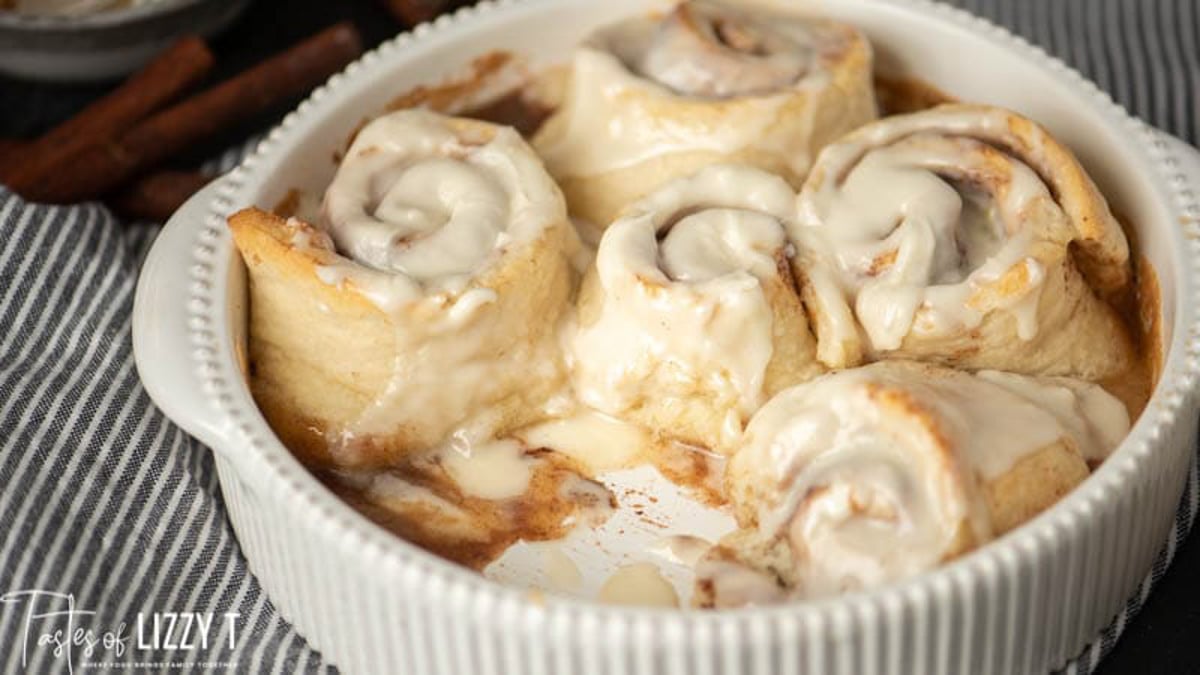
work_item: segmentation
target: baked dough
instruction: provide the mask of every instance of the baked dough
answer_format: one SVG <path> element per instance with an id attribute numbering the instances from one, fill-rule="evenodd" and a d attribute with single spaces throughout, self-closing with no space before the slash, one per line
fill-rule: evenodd
<path id="1" fill-rule="evenodd" d="M 249 270 L 251 385 L 260 407 L 285 444 L 311 463 L 358 467 L 390 465 L 406 454 L 453 439 L 485 438 L 539 418 L 541 403 L 564 385 L 565 375 L 556 345 L 555 326 L 568 301 L 571 273 L 568 258 L 577 244 L 560 193 L 533 152 L 514 131 L 481 122 L 405 110 L 377 119 L 360 132 L 325 197 L 321 227 L 293 219 L 285 220 L 253 208 L 230 217 L 230 228 Z"/>
<path id="2" fill-rule="evenodd" d="M 742 531 L 724 543 L 731 552 L 716 554 L 778 579 L 785 596 L 813 598 L 874 586 L 922 572 L 1000 536 L 1046 509 L 1089 475 L 1089 462 L 1099 462 L 1122 440 L 1130 425 L 1124 405 L 1096 385 L 1065 378 L 1035 378 L 994 371 L 971 374 L 925 363 L 887 361 L 830 374 L 779 393 L 757 413 L 748 426 L 744 445 L 731 460 L 725 479 Z M 708 590 L 729 588 L 731 584 L 709 580 Z"/>
<path id="3" fill-rule="evenodd" d="M 662 17 L 639 17 L 599 30 L 576 50 L 563 104 L 535 136 L 534 144 L 565 193 L 571 213 L 604 228 L 623 207 L 669 181 L 713 163 L 730 162 L 750 164 L 781 175 L 798 188 L 819 148 L 876 116 L 870 44 L 855 28 L 840 23 L 733 7 L 708 0 L 685 1 Z"/>
<path id="4" fill-rule="evenodd" d="M 953 104 L 914 114 L 887 118 L 858 129 L 823 151 L 801 191 L 793 235 L 799 251 L 795 261 L 820 344 L 821 360 L 833 368 L 883 358 L 928 360 L 965 369 L 999 369 L 1028 374 L 1069 375 L 1095 381 L 1128 370 L 1136 358 L 1128 331 L 1108 301 L 1126 289 L 1131 276 L 1128 242 L 1103 197 L 1071 152 L 1037 124 L 1010 111 L 986 106 Z"/>
<path id="5" fill-rule="evenodd" d="M 577 396 L 586 405 L 642 425 L 661 435 L 725 453 L 735 448 L 747 419 L 774 393 L 823 372 L 815 357 L 815 343 L 789 267 L 790 248 L 785 234 L 795 192 L 780 178 L 748 166 L 715 165 L 674 181 L 630 207 L 625 215 L 603 233 L 593 268 L 588 272 L 579 295 L 577 323 L 569 334 L 568 351 Z"/>

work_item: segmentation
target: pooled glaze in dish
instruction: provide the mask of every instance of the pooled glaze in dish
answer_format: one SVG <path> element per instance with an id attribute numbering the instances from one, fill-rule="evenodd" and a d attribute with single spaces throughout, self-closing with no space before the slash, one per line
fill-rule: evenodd
<path id="1" fill-rule="evenodd" d="M 584 477 L 582 468 L 566 457 L 543 449 L 531 449 L 513 441 L 509 450 L 496 443 L 490 448 L 476 448 L 470 456 L 455 450 L 428 453 L 387 471 L 321 471 L 317 475 L 336 493 L 367 516 L 394 533 L 441 556 L 477 570 L 484 568 L 516 541 L 558 540 L 577 524 L 592 527 L 602 524 L 617 504 L 605 486 Z M 496 451 L 509 456 L 499 460 L 488 456 Z M 517 475 L 503 475 L 506 463 Z"/>

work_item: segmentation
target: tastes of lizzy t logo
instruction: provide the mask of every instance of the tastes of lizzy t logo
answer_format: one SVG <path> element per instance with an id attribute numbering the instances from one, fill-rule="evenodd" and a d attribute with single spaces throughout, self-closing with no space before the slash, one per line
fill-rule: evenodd
<path id="1" fill-rule="evenodd" d="M 27 667 L 37 658 L 65 661 L 71 673 L 77 665 L 86 668 L 127 668 L 232 667 L 237 664 L 206 661 L 203 654 L 207 649 L 235 648 L 238 613 L 186 612 L 138 612 L 134 621 L 102 622 L 94 611 L 78 608 L 74 595 L 42 590 L 17 590 L 0 595 L 6 611 L 19 611 L 19 638 L 22 667 Z M 176 658 L 180 652 L 189 652 L 187 660 Z M 48 654 L 38 654 L 39 650 L 47 650 Z"/>

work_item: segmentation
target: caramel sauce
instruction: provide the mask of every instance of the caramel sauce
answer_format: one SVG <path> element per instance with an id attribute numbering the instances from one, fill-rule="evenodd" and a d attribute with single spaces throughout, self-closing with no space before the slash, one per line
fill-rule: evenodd
<path id="1" fill-rule="evenodd" d="M 1124 403 L 1129 412 L 1131 424 L 1138 418 L 1145 408 L 1160 374 L 1163 360 L 1161 299 L 1157 275 L 1147 259 L 1140 255 L 1135 258 L 1133 282 L 1128 290 L 1114 301 L 1114 305 L 1125 322 L 1139 358 L 1127 371 L 1103 380 L 1099 383 L 1106 390 Z"/>
<path id="2" fill-rule="evenodd" d="M 957 102 L 956 98 L 915 77 L 882 75 L 877 73 L 874 78 L 875 91 L 881 117 L 910 113 L 928 109 L 944 103 Z"/>
<path id="3" fill-rule="evenodd" d="M 666 479 L 683 489 L 690 497 L 707 506 L 720 507 L 729 503 L 724 488 L 723 480 L 726 458 L 707 449 L 671 440 L 659 439 L 641 453 L 638 458 L 639 462 L 652 464 Z"/>
<path id="4" fill-rule="evenodd" d="M 514 55 L 504 51 L 492 51 L 475 58 L 468 67 L 466 74 L 435 85 L 420 85 L 396 97 L 387 105 L 385 111 L 389 112 L 414 107 L 424 107 L 438 112 L 455 113 L 461 110 L 461 106 L 475 96 L 502 71 L 514 63 Z"/>
<path id="5" fill-rule="evenodd" d="M 442 113 L 476 117 L 468 112 L 473 108 L 486 108 L 497 100 L 521 92 L 521 86 L 493 96 L 482 102 L 474 102 L 485 88 L 493 83 L 502 73 L 515 67 L 515 56 L 509 52 L 496 50 L 484 54 L 472 60 L 463 74 L 434 85 L 419 85 L 396 96 L 376 116 L 400 110 L 419 107 Z M 332 155 L 333 163 L 338 164 L 359 133 L 375 116 L 362 118 L 352 130 L 341 147 L 336 149 Z M 490 121 L 483 117 L 475 118 Z"/>
<path id="6" fill-rule="evenodd" d="M 552 109 L 526 95 L 523 89 L 518 89 L 482 105 L 463 112 L 464 116 L 492 123 L 513 127 L 526 138 L 531 137 L 552 113 Z"/>
<path id="7" fill-rule="evenodd" d="M 302 198 L 302 192 L 295 188 L 290 188 L 283 198 L 271 209 L 271 212 L 283 218 L 290 218 L 297 215 Z"/>

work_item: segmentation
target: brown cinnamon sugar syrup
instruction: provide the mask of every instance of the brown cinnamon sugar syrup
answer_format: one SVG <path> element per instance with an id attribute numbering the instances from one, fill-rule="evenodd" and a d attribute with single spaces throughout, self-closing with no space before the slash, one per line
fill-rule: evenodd
<path id="1" fill-rule="evenodd" d="M 480 571 L 516 542 L 557 540 L 578 524 L 598 526 L 623 500 L 645 499 L 640 495 L 610 491 L 599 479 L 600 470 L 650 464 L 699 503 L 718 508 L 726 503 L 722 482 L 724 459 L 708 451 L 643 434 L 643 447 L 621 450 L 623 460 L 616 464 L 590 464 L 543 447 L 523 447 L 524 459 L 530 463 L 528 486 L 519 495 L 489 500 L 462 488 L 434 455 L 424 452 L 384 471 L 338 471 L 314 468 L 314 473 L 341 498 L 376 523 L 399 536 L 445 558 Z M 419 106 L 514 127 L 528 138 L 554 110 L 565 80 L 565 69 L 553 68 L 534 75 L 509 53 L 491 52 L 474 60 L 467 76 L 436 86 L 421 86 L 396 96 L 388 110 Z M 1122 219 L 1133 252 L 1134 282 L 1115 302 L 1143 358 L 1128 372 L 1100 383 L 1126 405 L 1133 419 L 1144 409 L 1161 366 L 1161 318 L 1158 283 L 1153 270 L 1139 252 L 1133 229 Z M 876 76 L 876 93 L 882 115 L 902 114 L 928 108 L 954 99 L 916 78 Z M 302 213 L 301 203 L 315 203 L 315 196 L 292 190 L 274 211 L 285 218 Z M 332 156 L 336 163 L 353 138 Z M 497 91 L 496 82 L 514 83 Z M 637 502 L 627 504 L 641 515 Z"/>

